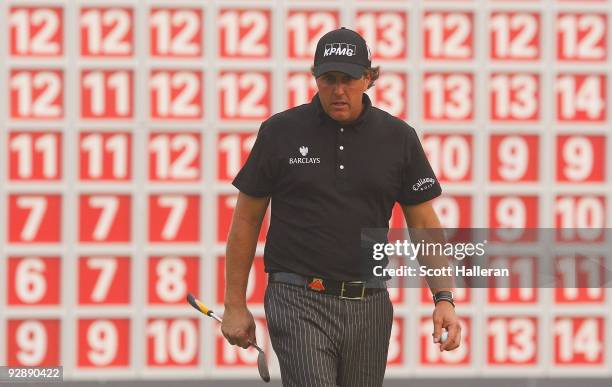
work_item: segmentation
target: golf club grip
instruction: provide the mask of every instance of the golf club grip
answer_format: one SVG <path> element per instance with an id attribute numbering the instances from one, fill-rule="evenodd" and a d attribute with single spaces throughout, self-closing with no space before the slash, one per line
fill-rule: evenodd
<path id="1" fill-rule="evenodd" d="M 188 293 L 187 298 L 188 303 L 197 310 L 206 315 L 214 319 L 220 323 L 222 323 L 222 319 L 218 316 L 211 310 L 209 309 L 202 303 L 198 300 L 190 293 Z"/>
<path id="2" fill-rule="evenodd" d="M 188 294 L 187 299 L 188 302 L 196 309 L 202 313 L 207 315 L 210 316 L 212 311 L 208 309 L 205 305 L 195 298 L 192 294 Z"/>

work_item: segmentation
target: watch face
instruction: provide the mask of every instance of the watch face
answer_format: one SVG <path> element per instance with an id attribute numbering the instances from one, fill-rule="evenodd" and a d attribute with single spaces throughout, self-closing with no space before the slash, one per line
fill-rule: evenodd
<path id="1" fill-rule="evenodd" d="M 452 291 L 438 291 L 440 292 L 436 292 L 436 293 L 434 296 L 434 300 L 438 299 L 441 296 L 445 297 L 444 298 L 448 297 L 449 294 L 452 300 L 454 300 L 454 295 Z"/>

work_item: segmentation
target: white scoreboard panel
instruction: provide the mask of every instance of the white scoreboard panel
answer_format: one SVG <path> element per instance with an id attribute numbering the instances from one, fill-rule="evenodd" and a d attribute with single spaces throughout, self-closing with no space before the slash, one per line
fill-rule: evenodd
<path id="1" fill-rule="evenodd" d="M 183 301 L 189 290 L 219 311 L 223 304 L 224 247 L 237 193 L 230 183 L 251 150 L 260 122 L 271 114 L 309 100 L 315 85 L 308 71 L 316 43 L 322 32 L 344 25 L 359 30 L 368 41 L 383 74 L 370 94 L 375 104 L 412 124 L 421 134 L 423 145 L 446 194 L 435 203 L 444 224 L 450 227 L 611 227 L 612 214 L 612 124 L 610 115 L 612 84 L 612 1 L 515 0 L 415 1 L 389 0 L 132 1 L 2 0 L 0 8 L 0 156 L 0 363 L 15 366 L 64 365 L 66 379 L 255 377 L 256 351 L 229 347 L 214 324 L 201 318 Z M 457 376 L 497 375 L 610 376 L 612 372 L 612 294 L 609 289 L 524 289 L 459 289 L 459 312 L 463 325 L 463 344 L 457 351 L 440 353 L 431 342 L 431 303 L 426 289 L 391 289 L 396 311 L 389 353 L 388 376 Z M 259 256 L 249 284 L 248 298 L 259 325 L 259 342 L 272 355 L 262 305 L 266 279 Z M 391 224 L 404 226 L 397 211 Z M 278 375 L 278 366 L 272 357 L 272 373 Z"/>

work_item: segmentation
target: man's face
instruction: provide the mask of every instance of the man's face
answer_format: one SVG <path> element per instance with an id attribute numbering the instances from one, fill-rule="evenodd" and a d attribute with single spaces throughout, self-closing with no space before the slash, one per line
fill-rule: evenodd
<path id="1" fill-rule="evenodd" d="M 370 80 L 369 76 L 363 76 L 357 79 L 350 76 L 344 73 L 335 71 L 324 73 L 316 79 L 321 104 L 325 112 L 333 119 L 343 124 L 350 123 L 360 116 L 362 108 L 362 95 L 366 91 Z"/>

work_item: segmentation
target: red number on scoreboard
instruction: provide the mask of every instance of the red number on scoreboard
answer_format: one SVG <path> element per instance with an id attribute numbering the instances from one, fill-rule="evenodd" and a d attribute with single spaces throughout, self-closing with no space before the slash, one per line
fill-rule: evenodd
<path id="1" fill-rule="evenodd" d="M 61 236 L 61 196 L 57 194 L 43 194 L 39 195 L 27 194 L 9 194 L 8 223 L 10 225 L 8 233 L 8 240 L 12 243 L 56 243 L 60 242 Z"/>
<path id="2" fill-rule="evenodd" d="M 606 119 L 606 106 L 607 100 L 606 85 L 607 79 L 606 75 L 598 74 L 566 74 L 557 74 L 555 87 L 556 99 L 556 117 L 559 122 L 604 122 Z"/>
<path id="3" fill-rule="evenodd" d="M 423 28 L 423 38 L 424 58 L 428 60 L 469 60 L 474 58 L 474 15 L 470 12 L 450 12 L 428 11 L 424 13 Z"/>
<path id="4" fill-rule="evenodd" d="M 127 243 L 131 241 L 131 197 L 127 194 L 86 194 L 79 197 L 79 241 L 86 243 Z"/>
<path id="5" fill-rule="evenodd" d="M 557 49 L 556 58 L 560 61 L 605 61 L 608 55 L 607 54 L 608 16 L 604 13 L 572 13 L 562 12 L 557 14 L 556 25 L 556 33 Z"/>
<path id="6" fill-rule="evenodd" d="M 60 263 L 61 261 L 59 257 L 8 257 L 8 305 L 23 306 L 60 305 Z"/>
<path id="7" fill-rule="evenodd" d="M 257 367 L 257 360 L 259 352 L 252 346 L 245 350 L 236 346 L 230 345 L 222 335 L 220 330 L 216 330 L 215 347 L 215 366 L 220 368 L 231 369 L 240 369 Z M 267 334 L 266 321 L 265 317 L 255 317 L 256 329 L 256 341 L 261 348 L 268 353 L 271 349 L 270 339 Z"/>
<path id="8" fill-rule="evenodd" d="M 81 94 L 81 118 L 88 119 L 129 119 L 133 118 L 133 72 L 130 70 L 83 70 L 81 73 L 80 84 Z"/>
<path id="9" fill-rule="evenodd" d="M 530 135 L 492 134 L 490 140 L 490 163 L 489 178 L 491 182 L 508 183 L 514 183 L 537 182 L 539 174 L 539 135 Z"/>
<path id="10" fill-rule="evenodd" d="M 83 318 L 78 320 L 78 342 L 77 347 L 78 367 L 86 368 L 125 367 L 129 366 L 130 350 L 130 320 L 125 318 L 115 318 L 111 319 L 99 318 Z"/>
<path id="11" fill-rule="evenodd" d="M 264 271 L 264 264 L 262 256 L 255 256 L 253 263 L 253 267 L 251 271 L 250 269 L 246 292 L 246 300 L 250 305 L 255 304 L 263 305 L 265 290 L 267 286 L 267 275 Z M 225 257 L 222 256 L 217 257 L 216 274 L 217 281 L 216 296 L 216 304 L 223 305 L 225 298 Z"/>
<path id="12" fill-rule="evenodd" d="M 60 180 L 62 176 L 61 169 L 61 155 L 62 134 L 58 132 L 11 132 L 8 139 L 9 169 L 9 179 L 15 181 L 33 181 L 37 180 L 54 181 Z"/>
<path id="13" fill-rule="evenodd" d="M 7 333 L 6 342 L 7 344 L 6 365 L 14 367 L 55 366 L 62 364 L 60 360 L 60 347 L 61 339 L 60 320 L 46 319 L 37 320 L 29 319 L 12 319 L 7 321 Z"/>
<path id="14" fill-rule="evenodd" d="M 407 33 L 408 29 L 407 22 L 407 15 L 406 11 L 396 10 L 374 11 L 370 10 L 360 10 L 356 12 L 355 19 L 356 31 L 361 34 L 368 43 L 371 50 L 372 59 L 377 60 L 401 60 L 406 58 L 408 53 L 407 40 Z"/>
<path id="15" fill-rule="evenodd" d="M 517 12 L 497 11 L 491 13 L 489 25 L 490 31 L 490 59 L 495 60 L 515 60 L 528 61 L 539 60 L 541 55 L 540 40 L 541 31 L 540 14 L 533 12 Z"/>
<path id="16" fill-rule="evenodd" d="M 13 119 L 36 120 L 62 119 L 64 115 L 63 71 L 59 70 L 14 70 L 10 72 L 9 86 L 10 84 L 10 115 Z"/>
<path id="17" fill-rule="evenodd" d="M 134 52 L 134 24 L 133 9 L 124 7 L 83 7 L 80 11 L 80 53 L 81 57 L 103 58 L 116 57 L 122 58 L 132 56 Z"/>
<path id="18" fill-rule="evenodd" d="M 271 11 L 262 9 L 220 9 L 218 19 L 218 51 L 220 59 L 263 59 L 270 58 L 271 54 Z"/>
<path id="19" fill-rule="evenodd" d="M 559 135 L 556 140 L 557 144 L 557 165 L 556 178 L 557 182 L 568 183 L 600 183 L 604 182 L 605 176 L 605 145 L 606 137 L 602 135 L 597 136 L 593 135 Z"/>
<path id="20" fill-rule="evenodd" d="M 162 242 L 166 243 L 183 242 L 198 242 L 200 239 L 200 197 L 196 195 L 164 194 L 149 196 L 148 239 L 151 242 Z"/>
<path id="21" fill-rule="evenodd" d="M 398 229 L 405 228 L 406 226 L 405 217 L 401 206 L 398 202 L 393 206 L 391 217 L 389 221 L 389 228 L 394 229 Z"/>
<path id="22" fill-rule="evenodd" d="M 268 117 L 271 111 L 271 96 L 272 92 L 271 81 L 271 75 L 267 72 L 246 72 L 222 71 L 219 76 L 218 87 L 219 113 L 221 119 L 226 120 L 251 120 L 260 121 Z"/>
<path id="23" fill-rule="evenodd" d="M 152 119 L 194 120 L 203 118 L 203 92 L 202 71 L 174 70 L 152 70 L 149 81 L 150 115 Z"/>
<path id="24" fill-rule="evenodd" d="M 446 351 L 440 352 L 439 345 L 433 343 L 433 323 L 431 317 L 421 317 L 419 330 L 420 334 L 420 344 L 419 365 L 424 366 L 469 366 L 472 362 L 471 317 L 464 317 L 460 316 L 459 321 L 461 325 L 461 345 L 456 349 L 452 351 Z"/>
<path id="25" fill-rule="evenodd" d="M 9 45 L 10 55 L 16 57 L 59 57 L 63 55 L 63 9 L 59 7 L 48 7 L 39 6 L 35 7 L 10 7 L 8 18 L 9 30 Z"/>
<path id="26" fill-rule="evenodd" d="M 554 207 L 555 209 L 555 227 L 557 229 L 557 240 L 567 242 L 588 242 L 599 241 L 603 236 L 603 228 L 607 225 L 606 214 L 606 200 L 605 196 L 597 195 L 558 195 L 555 199 Z"/>
<path id="27" fill-rule="evenodd" d="M 79 258 L 78 275 L 79 287 L 78 301 L 79 305 L 128 305 L 130 302 L 131 286 L 131 267 L 130 258 L 126 256 L 84 256 Z"/>
<path id="28" fill-rule="evenodd" d="M 287 13 L 286 25 L 287 47 L 288 59 L 311 60 L 314 56 L 318 40 L 327 32 L 338 28 L 339 24 L 339 15 L 338 11 L 324 10 L 303 10 L 289 10 Z"/>
<path id="29" fill-rule="evenodd" d="M 387 366 L 396 367 L 400 367 L 405 366 L 405 355 L 404 334 L 405 319 L 402 317 L 397 317 L 393 319 L 390 337 L 387 358 Z"/>
<path id="30" fill-rule="evenodd" d="M 250 133 L 220 133 L 218 136 L 217 147 L 218 167 L 217 178 L 219 182 L 229 183 L 235 178 L 243 164 L 245 163 L 257 137 L 257 133 Z"/>
<path id="31" fill-rule="evenodd" d="M 149 180 L 163 182 L 174 182 L 197 181 L 201 176 L 201 147 L 200 143 L 201 139 L 199 133 L 184 133 L 152 133 L 149 138 Z"/>
<path id="32" fill-rule="evenodd" d="M 395 72 L 384 72 L 376 82 L 376 86 L 368 90 L 368 94 L 370 97 L 373 105 L 384 110 L 402 120 L 406 120 L 408 116 L 408 90 L 407 77 L 405 73 Z"/>
<path id="33" fill-rule="evenodd" d="M 490 277 L 487 291 L 488 303 L 495 304 L 532 304 L 537 302 L 538 290 L 537 278 L 538 268 L 538 263 L 535 257 L 531 256 L 490 256 L 486 267 L 496 269 L 508 269 L 510 273 L 510 277 Z"/>
<path id="34" fill-rule="evenodd" d="M 540 78 L 538 74 L 518 73 L 492 73 L 489 84 L 490 90 L 490 119 L 494 121 L 520 122 L 527 121 L 535 121 L 540 119 Z"/>
<path id="35" fill-rule="evenodd" d="M 444 122 L 463 122 L 472 120 L 474 117 L 474 84 L 473 75 L 468 73 L 456 73 L 452 74 L 448 73 L 425 73 L 423 77 L 422 102 L 423 100 L 423 117 L 425 121 Z"/>
<path id="36" fill-rule="evenodd" d="M 567 304 L 603 303 L 605 299 L 605 291 L 606 273 L 605 262 L 603 256 L 591 255 L 584 255 L 580 252 L 576 253 L 569 255 L 559 256 L 555 257 L 555 303 Z"/>
<path id="37" fill-rule="evenodd" d="M 517 234 L 509 240 L 515 240 L 524 234 L 526 229 L 536 228 L 538 225 L 538 197 L 526 195 L 517 196 L 513 195 L 504 196 L 498 195 L 491 195 L 489 203 L 489 224 L 491 228 L 516 229 Z M 508 240 L 507 234 L 504 240 Z M 514 230 L 505 230 L 509 232 Z"/>
<path id="38" fill-rule="evenodd" d="M 147 366 L 152 367 L 174 367 L 178 366 L 195 368 L 199 360 L 199 349 L 201 340 L 198 322 L 195 318 L 188 319 L 184 318 L 149 318 L 147 322 L 146 331 L 147 338 L 146 345 Z"/>
<path id="39" fill-rule="evenodd" d="M 199 277 L 200 269 L 199 257 L 195 256 L 166 256 L 162 257 L 156 256 L 148 259 L 148 303 L 152 304 L 175 305 L 184 303 L 187 293 L 191 293 L 195 295 L 199 294 Z"/>
<path id="40" fill-rule="evenodd" d="M 403 287 L 395 286 L 389 286 L 388 289 L 389 296 L 392 303 L 396 306 L 400 306 L 404 304 L 406 291 L 405 291 Z M 401 277 L 397 277 L 398 281 L 399 279 L 398 285 L 402 285 L 403 284 L 403 280 L 401 280 Z"/>
<path id="41" fill-rule="evenodd" d="M 151 57 L 174 58 L 196 58 L 203 56 L 203 19 L 202 10 L 195 8 L 165 8 L 155 7 L 151 9 L 149 17 L 149 46 Z"/>
<path id="42" fill-rule="evenodd" d="M 226 243 L 234 210 L 237 202 L 237 194 L 224 194 L 218 196 L 217 217 L 217 242 L 222 243 Z M 261 225 L 260 232 L 258 238 L 258 242 L 265 242 L 266 237 L 269 225 L 269 211 L 265 215 Z"/>
<path id="43" fill-rule="evenodd" d="M 287 108 L 290 108 L 298 106 L 302 104 L 309 103 L 317 91 L 316 79 L 308 72 L 288 72 L 286 82 L 286 102 Z"/>
<path id="44" fill-rule="evenodd" d="M 487 364 L 493 366 L 503 365 L 508 366 L 536 365 L 538 356 L 538 321 L 537 317 L 525 316 L 490 316 L 487 320 Z"/>
<path id="45" fill-rule="evenodd" d="M 442 227 L 449 229 L 468 228 L 472 227 L 472 199 L 470 196 L 456 195 L 444 195 L 435 199 L 433 205 L 435 210 L 440 220 Z"/>
<path id="46" fill-rule="evenodd" d="M 472 180 L 472 136 L 469 134 L 425 134 L 423 137 L 423 148 L 435 174 L 440 182 L 467 182 Z"/>
<path id="47" fill-rule="evenodd" d="M 85 181 L 114 181 L 118 182 L 129 181 L 132 176 L 131 166 L 132 156 L 131 145 L 132 147 L 132 134 L 125 132 L 81 132 L 79 135 L 79 179 Z"/>
<path id="48" fill-rule="evenodd" d="M 603 365 L 605 357 L 605 338 L 604 321 L 603 317 L 595 316 L 569 316 L 565 317 L 557 316 L 554 321 L 554 364 L 559 366 L 568 365 Z"/>

